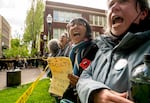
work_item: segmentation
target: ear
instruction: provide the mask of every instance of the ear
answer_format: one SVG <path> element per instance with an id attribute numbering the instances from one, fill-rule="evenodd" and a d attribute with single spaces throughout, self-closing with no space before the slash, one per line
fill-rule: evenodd
<path id="1" fill-rule="evenodd" d="M 141 12 L 141 20 L 143 20 L 147 17 L 148 13 L 148 10 L 146 9 L 142 11 Z"/>

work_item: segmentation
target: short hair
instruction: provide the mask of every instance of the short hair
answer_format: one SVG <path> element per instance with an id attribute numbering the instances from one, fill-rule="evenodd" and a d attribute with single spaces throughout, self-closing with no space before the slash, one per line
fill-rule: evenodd
<path id="1" fill-rule="evenodd" d="M 49 52 L 53 54 L 56 53 L 58 53 L 60 47 L 59 46 L 58 40 L 56 39 L 52 39 L 48 42 L 48 46 L 47 44 Z"/>
<path id="2" fill-rule="evenodd" d="M 86 31 L 86 37 L 89 39 L 93 38 L 92 37 L 92 32 L 91 27 L 87 20 L 85 18 L 81 17 L 77 17 L 73 19 L 67 24 L 66 28 L 67 26 L 67 30 L 69 30 L 70 26 L 68 25 L 75 21 L 79 21 L 80 23 L 80 21 L 85 23 Z"/>

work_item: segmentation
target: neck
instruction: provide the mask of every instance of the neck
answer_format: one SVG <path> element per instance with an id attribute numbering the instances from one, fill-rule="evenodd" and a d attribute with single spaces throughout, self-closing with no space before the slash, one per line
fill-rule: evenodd
<path id="1" fill-rule="evenodd" d="M 142 21 L 138 24 L 132 23 L 128 29 L 123 33 L 119 36 L 114 35 L 110 30 L 110 34 L 113 38 L 121 40 L 127 33 L 128 32 L 134 33 L 138 32 L 142 32 L 148 30 L 150 30 L 150 19 L 146 19 Z"/>

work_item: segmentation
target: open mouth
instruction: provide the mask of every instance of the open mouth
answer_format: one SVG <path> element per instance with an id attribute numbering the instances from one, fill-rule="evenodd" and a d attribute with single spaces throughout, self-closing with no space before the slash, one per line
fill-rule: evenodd
<path id="1" fill-rule="evenodd" d="M 123 22 L 123 18 L 122 18 L 118 16 L 114 16 L 112 19 L 112 23 L 113 25 L 122 23 Z"/>
<path id="2" fill-rule="evenodd" d="M 73 36 L 80 36 L 80 33 L 78 32 L 74 32 Z"/>

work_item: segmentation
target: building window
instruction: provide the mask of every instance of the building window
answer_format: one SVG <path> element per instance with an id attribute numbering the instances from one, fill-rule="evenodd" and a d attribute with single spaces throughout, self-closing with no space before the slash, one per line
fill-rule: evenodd
<path id="1" fill-rule="evenodd" d="M 83 15 L 79 13 L 68 12 L 66 11 L 54 10 L 53 14 L 54 22 L 60 22 L 67 23 L 68 22 L 75 17 L 80 17 Z"/>
<path id="2" fill-rule="evenodd" d="M 104 16 L 90 15 L 89 16 L 89 21 L 91 25 L 100 26 L 106 26 L 106 18 Z"/>
<path id="3" fill-rule="evenodd" d="M 66 29 L 58 28 L 54 28 L 53 31 L 53 38 L 58 39 L 60 37 L 61 33 L 66 32 Z"/>
<path id="4" fill-rule="evenodd" d="M 93 31 L 92 34 L 93 34 L 93 38 L 96 39 L 98 36 L 99 38 L 100 33 L 95 31 Z"/>

